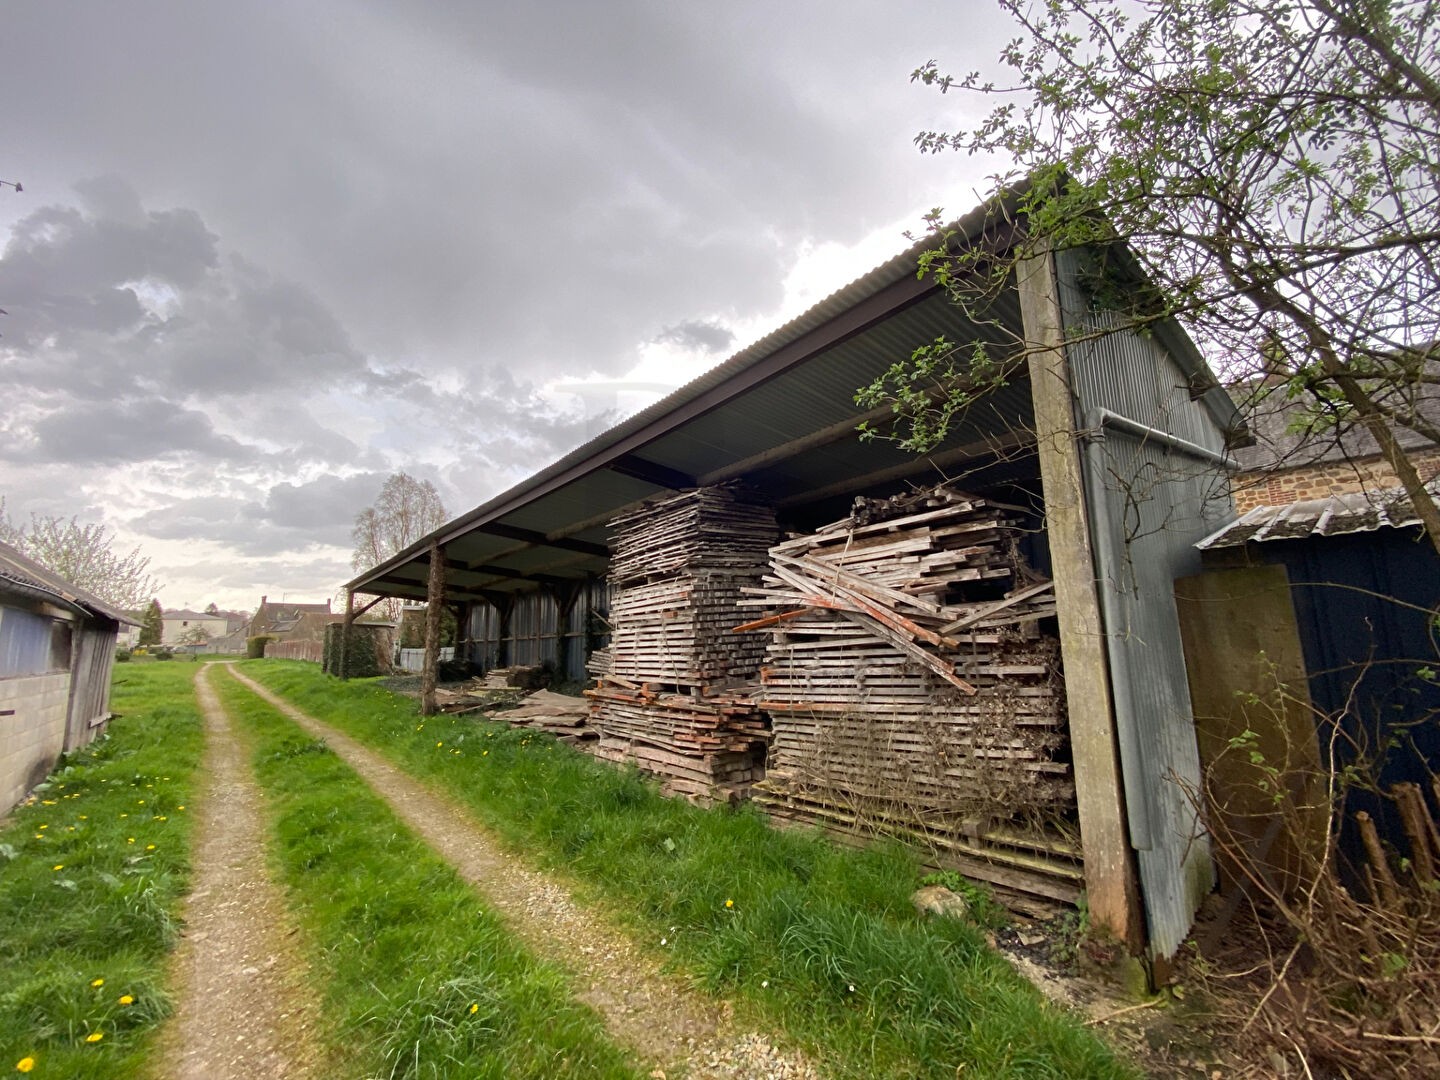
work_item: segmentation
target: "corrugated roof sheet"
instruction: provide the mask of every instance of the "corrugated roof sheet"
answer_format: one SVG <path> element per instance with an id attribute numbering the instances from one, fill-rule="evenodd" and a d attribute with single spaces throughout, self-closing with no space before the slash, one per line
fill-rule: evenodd
<path id="1" fill-rule="evenodd" d="M 141 625 L 137 621 L 107 602 L 82 589 L 36 562 L 8 544 L 0 543 L 0 578 L 51 597 L 62 605 L 92 615 L 96 615 L 129 625 Z"/>
<path id="2" fill-rule="evenodd" d="M 1287 505 L 1257 507 L 1196 544 L 1199 549 L 1235 547 L 1251 542 L 1303 539 L 1312 536 L 1335 536 L 1420 524 L 1411 502 L 1401 489 L 1345 493 L 1321 499 L 1302 500 Z M 1440 478 L 1426 486 L 1433 496 L 1440 497 Z"/>

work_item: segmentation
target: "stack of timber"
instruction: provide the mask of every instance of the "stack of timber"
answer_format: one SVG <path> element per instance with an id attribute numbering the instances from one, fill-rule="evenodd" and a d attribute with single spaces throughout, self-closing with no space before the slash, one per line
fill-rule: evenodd
<path id="1" fill-rule="evenodd" d="M 743 603 L 770 613 L 735 628 L 743 635 L 768 630 L 767 652 L 755 703 L 771 715 L 773 728 L 767 775 L 753 796 L 771 815 L 853 833 L 892 833 L 924 841 L 944 863 L 1012 890 L 1073 902 L 1084 879 L 1073 838 L 1074 800 L 1057 641 L 1051 629 L 1055 607 L 1052 583 L 1033 572 L 1019 553 L 1026 520 L 1021 510 L 943 487 L 897 500 L 859 500 L 851 517 L 773 547 L 769 574 Z"/>
<path id="2" fill-rule="evenodd" d="M 666 789 L 705 801 L 734 801 L 762 776 L 766 729 L 764 718 L 749 701 L 747 681 L 754 681 L 764 654 L 764 641 L 732 634 L 730 630 L 743 615 L 740 603 L 745 589 L 759 584 L 777 534 L 773 512 L 728 486 L 696 489 L 652 504 L 612 522 L 610 579 L 610 646 L 592 656 L 590 670 L 598 685 L 585 693 L 592 699 L 590 725 L 601 737 L 587 749 L 607 760 L 629 762 L 664 778 Z"/>
<path id="3" fill-rule="evenodd" d="M 572 743 L 598 738 L 598 732 L 587 726 L 589 707 L 585 699 L 557 693 L 542 689 L 528 695 L 514 708 L 496 715 L 512 726 L 521 726 L 548 732 L 563 741 Z"/>

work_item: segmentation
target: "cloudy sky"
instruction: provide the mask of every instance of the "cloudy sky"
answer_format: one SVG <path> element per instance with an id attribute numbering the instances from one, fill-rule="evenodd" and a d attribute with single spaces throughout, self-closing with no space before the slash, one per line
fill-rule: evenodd
<path id="1" fill-rule="evenodd" d="M 897 251 L 930 206 L 961 212 L 977 202 L 993 163 L 919 155 L 911 141 L 919 128 L 961 126 L 984 105 L 909 84 L 909 71 L 934 56 L 953 69 L 988 68 L 1010 29 L 983 0 L 604 2 L 147 2 L 10 0 L 0 41 L 0 177 L 25 187 L 0 191 L 0 490 L 12 519 L 39 512 L 104 523 L 152 557 L 164 604 L 253 608 L 260 595 L 323 600 L 349 576 L 350 524 L 393 470 L 434 480 L 452 515 L 476 505 L 733 352 Z"/>

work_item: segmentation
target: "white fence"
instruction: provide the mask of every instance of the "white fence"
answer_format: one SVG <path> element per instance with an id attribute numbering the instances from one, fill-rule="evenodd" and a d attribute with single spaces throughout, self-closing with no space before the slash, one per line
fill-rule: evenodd
<path id="1" fill-rule="evenodd" d="M 424 655 L 424 649 L 403 649 L 398 649 L 399 659 L 399 667 L 403 670 L 417 673 L 423 671 Z M 438 653 L 440 662 L 454 659 L 454 647 L 441 647 Z"/>

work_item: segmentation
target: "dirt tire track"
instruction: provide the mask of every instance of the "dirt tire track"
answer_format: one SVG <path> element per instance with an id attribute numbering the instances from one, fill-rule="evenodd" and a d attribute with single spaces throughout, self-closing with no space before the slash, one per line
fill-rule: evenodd
<path id="1" fill-rule="evenodd" d="M 311 1036 L 319 1011 L 305 981 L 283 895 L 269 877 L 265 863 L 266 833 L 260 792 L 252 775 L 246 747 L 232 727 L 207 676 L 212 666 L 207 663 L 196 675 L 195 688 L 205 726 L 206 742 L 202 771 L 208 781 L 195 812 L 194 887 L 183 908 L 185 931 L 174 961 L 179 1007 L 162 1036 L 160 1060 L 169 1063 L 163 1074 L 176 1080 L 245 1080 L 280 1077 L 299 1080 L 318 1075 L 319 1052 Z"/>
<path id="2" fill-rule="evenodd" d="M 729 1004 L 698 993 L 681 979 L 663 972 L 658 964 L 624 936 L 604 926 L 575 903 L 566 888 L 548 876 L 520 865 L 461 805 L 420 783 L 362 744 L 309 715 L 233 668 L 229 672 L 255 694 L 330 746 L 416 833 L 483 895 L 490 905 L 534 952 L 571 971 L 579 998 L 600 1013 L 613 1037 L 659 1067 L 650 1075 L 658 1079 L 687 1076 L 695 1080 L 820 1080 L 816 1068 L 793 1051 L 781 1051 L 762 1036 L 736 1030 Z"/>

